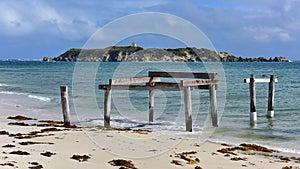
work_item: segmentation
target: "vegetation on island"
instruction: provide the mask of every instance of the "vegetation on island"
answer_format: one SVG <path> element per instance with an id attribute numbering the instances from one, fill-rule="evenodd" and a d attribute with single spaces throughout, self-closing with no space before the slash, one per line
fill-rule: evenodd
<path id="1" fill-rule="evenodd" d="M 249 58 L 237 57 L 233 55 L 226 52 L 222 52 L 218 53 L 212 50 L 202 48 L 200 49 L 194 47 L 178 48 L 170 49 L 172 48 L 165 49 L 153 48 L 145 49 L 134 44 L 130 46 L 114 46 L 101 49 L 79 49 L 73 48 L 58 56 L 53 58 L 45 57 L 44 56 L 43 61 L 54 61 L 77 62 L 149 62 L 153 61 L 160 62 L 158 61 L 167 62 L 213 62 L 217 61 L 228 62 L 285 62 L 287 61 L 285 57 L 266 58 L 262 57 L 254 58 Z"/>

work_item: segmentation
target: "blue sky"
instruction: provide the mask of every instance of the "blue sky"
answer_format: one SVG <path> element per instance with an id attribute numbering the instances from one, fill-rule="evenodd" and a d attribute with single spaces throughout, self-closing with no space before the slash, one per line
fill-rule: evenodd
<path id="1" fill-rule="evenodd" d="M 170 0 L 146 0 L 142 1 L 132 0 L 117 1 L 113 0 L 102 1 L 96 0 L 66 0 L 68 1 L 54 0 L 49 1 L 43 0 L 1 0 L 0 3 L 0 59 L 40 59 L 45 56 L 53 57 L 57 56 L 70 48 L 81 48 L 92 35 L 107 24 L 121 17 L 132 14 L 144 12 L 159 12 L 171 14 L 182 18 L 190 22 L 200 29 L 211 41 L 215 47 L 217 51 L 226 51 L 237 56 L 252 57 L 257 57 L 262 56 L 266 57 L 285 56 L 289 59 L 300 60 L 298 56 L 300 40 L 300 11 L 296 8 L 300 6 L 300 0 L 200 0 L 196 1 Z M 142 37 L 124 40 L 122 44 L 128 43 L 132 40 L 141 41 L 140 45 L 145 48 L 152 47 L 166 48 L 171 47 L 185 47 L 183 43 L 164 37 L 146 35 L 142 41 Z M 160 43 L 154 43 L 158 38 Z"/>

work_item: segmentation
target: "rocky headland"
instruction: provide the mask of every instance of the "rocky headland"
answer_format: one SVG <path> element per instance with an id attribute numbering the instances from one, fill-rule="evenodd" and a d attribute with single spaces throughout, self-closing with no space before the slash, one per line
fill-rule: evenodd
<path id="1" fill-rule="evenodd" d="M 101 49 L 79 49 L 73 48 L 58 56 L 53 58 L 45 57 L 44 56 L 43 61 L 53 61 L 76 62 L 213 62 L 217 61 L 228 62 L 287 62 L 288 60 L 284 57 L 266 58 L 262 57 L 254 58 L 249 58 L 237 57 L 231 54 L 226 52 L 222 52 L 218 53 L 214 51 L 202 48 L 200 49 L 193 47 L 166 49 L 151 48 L 145 49 L 141 47 L 134 45 L 129 46 L 114 46 Z"/>

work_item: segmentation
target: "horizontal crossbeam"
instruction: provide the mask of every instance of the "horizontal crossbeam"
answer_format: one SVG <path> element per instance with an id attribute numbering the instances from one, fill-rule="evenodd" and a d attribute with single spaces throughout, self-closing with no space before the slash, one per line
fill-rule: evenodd
<path id="1" fill-rule="evenodd" d="M 256 83 L 270 83 L 270 79 L 268 78 L 262 78 L 258 79 L 260 78 L 255 78 L 254 81 Z M 250 78 L 246 78 L 245 80 L 244 78 L 244 83 L 250 83 Z M 275 82 L 278 82 L 278 80 L 276 77 Z"/>

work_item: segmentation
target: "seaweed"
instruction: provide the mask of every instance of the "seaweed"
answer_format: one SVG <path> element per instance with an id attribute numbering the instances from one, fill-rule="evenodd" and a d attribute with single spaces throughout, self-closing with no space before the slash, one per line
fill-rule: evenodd
<path id="1" fill-rule="evenodd" d="M 38 120 L 36 118 L 32 118 L 19 115 L 16 116 L 12 117 L 14 116 L 10 116 L 6 119 L 11 119 L 20 121 L 31 120 Z"/>
<path id="2" fill-rule="evenodd" d="M 22 122 L 12 122 L 8 123 L 8 125 L 12 125 L 23 126 L 29 126 L 29 124 Z"/>
<path id="3" fill-rule="evenodd" d="M 41 169 L 44 167 L 37 162 L 29 162 L 30 165 L 34 165 L 32 166 L 30 166 L 29 169 Z"/>
<path id="4" fill-rule="evenodd" d="M 47 157 L 51 157 L 52 155 L 56 155 L 56 153 L 54 153 L 47 151 L 48 152 L 39 153 L 42 155 Z"/>
<path id="5" fill-rule="evenodd" d="M 70 159 L 76 160 L 80 162 L 83 162 L 88 160 L 89 159 L 91 158 L 87 155 L 73 155 Z"/>
<path id="6" fill-rule="evenodd" d="M 25 151 L 21 151 L 20 150 L 16 151 L 13 151 L 8 154 L 21 155 L 29 155 L 31 154 Z"/>
<path id="7" fill-rule="evenodd" d="M 0 131 L 0 135 L 8 135 L 10 134 L 6 131 Z"/>
<path id="8" fill-rule="evenodd" d="M 186 161 L 186 163 L 190 165 L 197 164 L 201 161 L 199 159 L 192 156 L 190 155 L 193 155 L 197 153 L 196 151 L 191 151 L 189 152 L 184 152 L 176 154 L 175 153 L 175 157 L 176 157 L 185 161 Z M 177 165 L 182 165 L 182 163 L 178 160 L 172 160 L 171 163 Z"/>
<path id="9" fill-rule="evenodd" d="M 16 146 L 14 145 L 8 144 L 1 147 L 5 148 L 12 148 Z"/>
<path id="10" fill-rule="evenodd" d="M 137 167 L 135 167 L 131 160 L 128 160 L 118 159 L 116 160 L 112 160 L 107 163 L 111 164 L 113 166 L 117 166 L 126 167 L 132 169 L 137 169 Z"/>
<path id="11" fill-rule="evenodd" d="M 28 145 L 41 144 L 47 144 L 51 145 L 55 143 L 47 142 L 36 142 L 28 141 L 26 142 L 21 142 L 18 144 L 23 145 Z"/>

